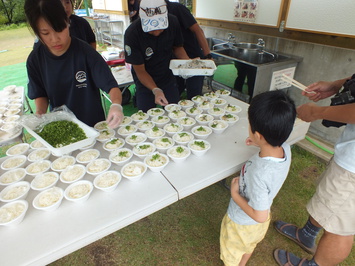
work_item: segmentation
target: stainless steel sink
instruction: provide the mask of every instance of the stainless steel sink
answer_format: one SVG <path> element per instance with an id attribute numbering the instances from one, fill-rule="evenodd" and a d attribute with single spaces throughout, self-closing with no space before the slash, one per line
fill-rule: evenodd
<path id="1" fill-rule="evenodd" d="M 264 48 L 263 46 L 259 45 L 256 43 L 238 42 L 240 43 L 236 43 L 232 45 L 237 48 L 250 49 L 254 49 L 259 50 Z"/>
<path id="2" fill-rule="evenodd" d="M 227 48 L 231 47 L 232 43 L 231 43 L 227 40 L 220 39 L 216 38 L 206 38 L 210 49 L 211 51 L 214 50 L 220 49 Z"/>

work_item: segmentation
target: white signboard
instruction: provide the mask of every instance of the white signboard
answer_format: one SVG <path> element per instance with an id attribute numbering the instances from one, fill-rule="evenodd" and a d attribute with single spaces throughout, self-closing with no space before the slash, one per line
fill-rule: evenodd
<path id="1" fill-rule="evenodd" d="M 289 77 L 293 79 L 296 67 L 293 67 L 289 68 L 277 71 L 274 71 L 272 75 L 271 83 L 270 87 L 270 91 L 273 90 L 283 89 L 286 88 L 291 87 L 291 83 L 286 81 L 282 78 L 283 73 L 284 74 Z"/>

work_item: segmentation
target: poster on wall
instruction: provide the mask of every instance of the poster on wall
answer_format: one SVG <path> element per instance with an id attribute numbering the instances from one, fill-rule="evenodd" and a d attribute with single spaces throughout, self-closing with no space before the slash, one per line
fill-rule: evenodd
<path id="1" fill-rule="evenodd" d="M 237 21 L 244 22 L 255 23 L 256 19 L 256 15 L 258 7 L 258 0 L 235 0 L 234 3 L 234 20 Z"/>
<path id="2" fill-rule="evenodd" d="M 286 80 L 281 77 L 284 75 L 289 76 L 287 77 L 293 78 L 294 76 L 296 67 L 292 67 L 288 68 L 273 72 L 270 86 L 270 90 L 275 90 L 287 88 L 291 87 L 293 85 L 289 82 L 285 81 Z"/>

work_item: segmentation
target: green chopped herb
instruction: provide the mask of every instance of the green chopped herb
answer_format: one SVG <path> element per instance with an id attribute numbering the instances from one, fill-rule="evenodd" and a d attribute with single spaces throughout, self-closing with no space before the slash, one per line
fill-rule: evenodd
<path id="1" fill-rule="evenodd" d="M 45 125 L 41 131 L 37 130 L 36 133 L 51 145 L 56 148 L 65 146 L 79 141 L 87 138 L 87 137 L 83 129 L 81 128 L 75 123 L 71 121 L 62 120 L 58 121 L 51 122 Z"/>
<path id="2" fill-rule="evenodd" d="M 159 154 L 154 154 L 151 158 L 152 161 L 157 160 L 161 157 L 160 156 Z"/>
<path id="3" fill-rule="evenodd" d="M 120 151 L 118 155 L 120 157 L 127 157 L 128 155 L 128 151 Z"/>
<path id="4" fill-rule="evenodd" d="M 159 131 L 159 128 L 156 126 L 155 125 L 152 129 L 153 132 L 155 132 Z"/>
<path id="5" fill-rule="evenodd" d="M 139 149 L 146 149 L 150 148 L 150 145 L 144 144 L 146 145 L 141 145 L 140 144 Z"/>
<path id="6" fill-rule="evenodd" d="M 124 128 L 128 131 L 130 131 L 131 127 L 132 126 L 128 125 Z"/>
<path id="7" fill-rule="evenodd" d="M 217 107 L 215 107 L 212 109 L 216 112 L 219 112 L 221 110 Z"/>
<path id="8" fill-rule="evenodd" d="M 116 139 L 113 139 L 107 143 L 111 144 L 116 144 L 118 141 L 117 137 Z"/>
<path id="9" fill-rule="evenodd" d="M 204 149 L 205 149 L 205 142 L 201 141 L 195 141 L 194 144 Z"/>
<path id="10" fill-rule="evenodd" d="M 102 129 L 101 134 L 106 135 L 110 135 L 110 132 L 107 130 L 103 130 Z"/>
<path id="11" fill-rule="evenodd" d="M 157 108 L 152 110 L 154 111 L 153 112 L 157 113 L 161 113 L 161 110 Z"/>
<path id="12" fill-rule="evenodd" d="M 184 152 L 184 148 L 180 147 L 177 147 L 176 150 L 176 152 L 180 153 Z"/>
<path id="13" fill-rule="evenodd" d="M 190 110 L 190 113 L 194 113 L 195 112 L 197 108 L 196 107 L 192 107 Z"/>
<path id="14" fill-rule="evenodd" d="M 211 127 L 216 128 L 218 124 L 219 123 L 214 122 L 211 126 Z"/>
<path id="15" fill-rule="evenodd" d="M 189 135 L 187 134 L 189 133 L 184 132 L 180 133 L 178 133 L 181 138 Z"/>
<path id="16" fill-rule="evenodd" d="M 136 140 L 138 136 L 137 135 L 133 135 L 130 137 L 132 140 Z"/>
<path id="17" fill-rule="evenodd" d="M 158 119 L 159 120 L 163 120 L 165 118 L 162 116 L 158 116 L 157 120 Z"/>
<path id="18" fill-rule="evenodd" d="M 150 121 L 144 121 L 143 124 L 147 124 L 146 125 L 150 123 Z"/>
<path id="19" fill-rule="evenodd" d="M 162 138 L 161 140 L 162 142 L 166 142 L 171 143 L 169 139 L 167 138 Z"/>
<path id="20" fill-rule="evenodd" d="M 198 129 L 197 127 L 197 131 L 205 131 L 207 130 L 203 127 L 201 125 Z"/>
<path id="21" fill-rule="evenodd" d="M 223 116 L 227 118 L 230 119 L 228 118 L 233 118 L 233 115 L 231 114 L 227 114 Z"/>

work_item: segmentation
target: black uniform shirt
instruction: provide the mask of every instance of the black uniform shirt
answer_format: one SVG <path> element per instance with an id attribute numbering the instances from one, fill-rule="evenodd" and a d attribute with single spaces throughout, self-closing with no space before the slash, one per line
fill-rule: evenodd
<path id="1" fill-rule="evenodd" d="M 178 47 L 183 45 L 183 40 L 179 24 L 176 17 L 168 14 L 169 27 L 162 32 L 158 37 L 154 36 L 148 33 L 143 32 L 140 19 L 135 20 L 127 29 L 124 36 L 125 54 L 125 58 L 126 62 L 135 65 L 139 65 L 144 64 L 146 70 L 152 77 L 156 84 L 160 87 L 165 83 L 174 77 L 169 67 L 169 63 L 173 56 L 173 46 Z M 133 70 L 133 75 L 135 82 L 139 82 L 134 72 Z"/>
<path id="2" fill-rule="evenodd" d="M 105 119 L 104 113 L 101 102 L 100 88 L 108 93 L 112 87 L 119 87 L 109 68 L 100 54 L 89 45 L 83 41 L 76 38 L 72 37 L 69 49 L 62 56 L 54 56 L 44 45 L 40 45 L 31 52 L 27 60 L 27 69 L 29 81 L 28 86 L 28 97 L 31 99 L 42 97 L 48 97 L 51 109 L 65 104 L 76 116 L 80 120 L 90 126 Z"/>

